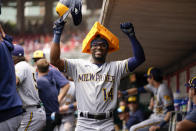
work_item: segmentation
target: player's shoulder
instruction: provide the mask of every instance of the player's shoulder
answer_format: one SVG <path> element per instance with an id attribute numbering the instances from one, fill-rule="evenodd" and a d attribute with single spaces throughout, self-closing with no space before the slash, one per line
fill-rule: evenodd
<path id="1" fill-rule="evenodd" d="M 47 79 L 48 75 L 43 76 L 39 77 L 36 79 L 37 83 L 42 83 L 45 82 L 43 83 L 50 81 Z"/>
<path id="2" fill-rule="evenodd" d="M 125 60 L 120 60 L 107 62 L 108 65 L 120 65 L 128 63 L 128 59 L 123 59 Z"/>
<path id="3" fill-rule="evenodd" d="M 90 61 L 89 60 L 79 59 L 65 59 L 65 62 L 77 64 L 81 64 L 90 63 Z"/>
<path id="4" fill-rule="evenodd" d="M 161 90 L 169 90 L 169 89 L 167 85 L 163 83 L 161 83 L 159 87 Z"/>
<path id="5" fill-rule="evenodd" d="M 22 62 L 18 62 L 15 66 L 16 68 L 21 69 L 26 69 L 30 66 L 29 65 L 26 61 L 20 61 Z"/>

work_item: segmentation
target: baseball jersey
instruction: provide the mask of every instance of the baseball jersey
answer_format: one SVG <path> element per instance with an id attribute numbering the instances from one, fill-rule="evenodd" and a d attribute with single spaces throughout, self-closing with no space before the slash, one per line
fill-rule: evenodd
<path id="1" fill-rule="evenodd" d="M 154 95 L 154 106 L 153 110 L 154 114 L 159 115 L 164 117 L 167 112 L 167 108 L 168 106 L 172 106 L 173 104 L 173 95 L 171 90 L 164 84 L 159 84 L 161 85 L 157 88 L 154 87 L 149 84 L 146 86 L 146 90 L 151 91 Z"/>
<path id="2" fill-rule="evenodd" d="M 51 72 L 47 75 L 51 75 L 56 82 L 56 87 L 58 91 L 59 94 L 61 88 L 67 84 L 69 83 L 67 82 L 69 82 L 66 78 L 59 70 L 54 67 L 50 65 L 49 68 L 49 72 Z"/>
<path id="3" fill-rule="evenodd" d="M 196 105 L 195 106 L 194 104 L 193 109 L 190 113 L 188 113 L 185 118 L 187 120 L 193 121 L 192 122 L 196 123 Z"/>
<path id="4" fill-rule="evenodd" d="M 68 75 L 72 77 L 74 81 L 76 89 L 76 93 L 77 107 L 79 111 L 93 113 L 91 114 L 98 113 L 104 113 L 109 111 L 113 111 L 116 105 L 117 101 L 117 89 L 120 83 L 121 78 L 125 76 L 129 73 L 128 66 L 128 59 L 122 61 L 106 62 L 103 64 L 99 66 L 90 62 L 91 61 L 87 61 L 80 59 L 66 59 L 65 62 L 65 71 Z"/>
<path id="5" fill-rule="evenodd" d="M 40 101 L 38 94 L 37 83 L 36 84 L 35 73 L 34 68 L 25 61 L 21 61 L 15 65 L 16 75 L 16 76 L 19 80 L 19 85 L 17 87 L 18 93 L 22 100 L 24 108 L 30 106 L 35 105 L 39 105 Z"/>
<path id="6" fill-rule="evenodd" d="M 11 40 L 9 41 L 4 39 L 4 41 L 0 43 L 0 122 L 11 118 L 22 112 L 22 103 L 20 98 L 17 93 L 16 88 L 16 82 L 14 65 L 11 54 L 11 52 L 14 48 L 13 43 L 12 45 Z"/>
<path id="7" fill-rule="evenodd" d="M 68 91 L 62 102 L 64 106 L 65 105 L 68 105 L 75 102 L 75 93 L 76 95 L 75 90 L 75 86 L 74 82 L 70 81 L 69 82 L 70 86 Z M 69 110 L 65 113 L 72 113 L 76 110 L 72 109 L 67 109 Z"/>
<path id="8" fill-rule="evenodd" d="M 130 112 L 130 116 L 127 122 L 126 123 L 126 128 L 128 129 L 132 126 L 138 123 L 143 121 L 144 119 L 144 113 L 139 109 L 138 108 L 136 112 Z"/>
<path id="9" fill-rule="evenodd" d="M 46 112 L 47 119 L 50 119 L 50 116 L 52 112 L 57 112 L 59 111 L 59 107 L 58 98 L 59 93 L 57 85 L 60 85 L 62 87 L 68 83 L 68 81 L 64 76 L 62 79 L 58 79 L 56 72 L 53 72 L 53 70 L 49 70 L 48 74 L 37 78 L 37 83 L 39 91 L 39 95 L 41 100 L 42 101 L 45 108 Z M 61 73 L 58 70 L 60 76 Z M 63 84 L 61 85 L 61 83 L 65 83 Z"/>

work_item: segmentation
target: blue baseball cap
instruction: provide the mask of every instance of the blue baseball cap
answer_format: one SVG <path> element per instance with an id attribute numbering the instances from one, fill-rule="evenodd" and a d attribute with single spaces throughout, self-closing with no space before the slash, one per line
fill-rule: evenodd
<path id="1" fill-rule="evenodd" d="M 73 5 L 72 10 L 71 8 L 71 13 L 74 24 L 75 25 L 79 25 L 82 21 L 82 0 L 72 0 L 74 4 Z"/>
<path id="2" fill-rule="evenodd" d="M 144 76 L 146 77 L 155 76 L 162 76 L 161 70 L 158 68 L 154 67 L 150 67 L 147 72 Z"/>
<path id="3" fill-rule="evenodd" d="M 194 77 L 190 80 L 189 81 L 189 82 L 185 84 L 186 87 L 195 88 L 196 88 L 196 77 Z"/>
<path id="4" fill-rule="evenodd" d="M 14 50 L 12 51 L 12 55 L 15 56 L 24 56 L 24 51 L 23 47 L 17 44 L 14 44 Z"/>

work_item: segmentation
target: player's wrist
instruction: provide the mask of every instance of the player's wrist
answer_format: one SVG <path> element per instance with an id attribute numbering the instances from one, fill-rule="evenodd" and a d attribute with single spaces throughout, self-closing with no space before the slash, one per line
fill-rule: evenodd
<path id="1" fill-rule="evenodd" d="M 127 96 L 128 95 L 128 91 L 126 89 L 125 91 L 121 91 L 121 92 L 123 96 Z"/>
<path id="2" fill-rule="evenodd" d="M 60 44 L 60 40 L 61 36 L 60 34 L 55 34 L 54 32 L 53 43 Z"/>
<path id="3" fill-rule="evenodd" d="M 134 32 L 131 32 L 127 34 L 130 39 L 135 39 L 136 37 Z"/>
<path id="4" fill-rule="evenodd" d="M 74 104 L 69 104 L 69 109 L 74 109 Z"/>

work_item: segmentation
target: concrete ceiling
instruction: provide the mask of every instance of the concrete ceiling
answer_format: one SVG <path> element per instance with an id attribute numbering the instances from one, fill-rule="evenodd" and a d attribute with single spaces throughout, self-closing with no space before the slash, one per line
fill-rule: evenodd
<path id="1" fill-rule="evenodd" d="M 140 66 L 136 71 L 140 72 L 144 72 L 151 66 L 155 66 L 164 69 L 165 73 L 169 73 L 185 66 L 196 61 L 196 1 L 194 0 L 104 0 L 103 4 L 102 13 L 100 18 L 100 22 L 113 32 L 120 40 L 120 50 L 115 53 L 110 54 L 107 60 L 118 60 L 127 58 L 132 56 L 132 48 L 128 39 L 125 35 L 121 32 L 119 24 L 123 22 L 129 21 L 133 23 L 135 29 L 136 35 L 138 39 L 143 46 L 146 57 L 145 63 Z"/>

